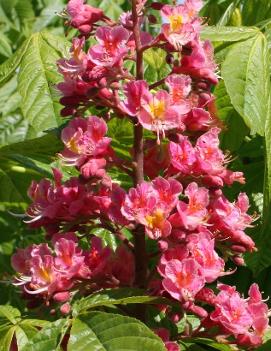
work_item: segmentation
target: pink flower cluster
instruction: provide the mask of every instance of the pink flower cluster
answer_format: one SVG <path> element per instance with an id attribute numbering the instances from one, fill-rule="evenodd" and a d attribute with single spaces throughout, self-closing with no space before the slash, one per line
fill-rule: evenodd
<path id="1" fill-rule="evenodd" d="M 219 284 L 218 288 L 220 291 L 215 299 L 214 310 L 210 315 L 208 320 L 205 321 L 206 325 L 219 327 L 225 336 L 235 335 L 238 344 L 244 346 L 258 346 L 262 344 L 263 340 L 263 336 L 268 327 L 269 320 L 268 317 L 268 307 L 262 300 L 262 296 L 256 283 L 252 285 L 249 290 L 249 298 L 247 299 L 242 298 L 235 288 L 224 284 Z"/>
<path id="2" fill-rule="evenodd" d="M 33 181 L 28 192 L 31 202 L 26 213 L 30 227 L 44 228 L 51 244 L 33 245 L 25 249 L 19 249 L 12 259 L 13 268 L 17 271 L 15 284 L 22 286 L 25 296 L 40 296 L 48 305 L 52 301 L 59 302 L 63 313 L 69 313 L 71 303 L 78 293 L 85 295 L 107 287 L 131 286 L 144 288 L 146 294 L 164 296 L 174 301 L 177 311 L 173 316 L 170 306 L 159 306 L 160 311 L 175 324 L 186 313 L 192 313 L 200 319 L 200 326 L 185 331 L 187 336 L 203 336 L 252 348 L 261 344 L 268 325 L 268 309 L 256 284 L 251 285 L 248 299 L 241 297 L 234 287 L 216 282 L 226 275 L 235 273 L 226 266 L 229 260 L 238 265 L 244 264 L 243 253 L 256 251 L 255 243 L 244 231 L 252 225 L 255 217 L 249 214 L 249 198 L 242 191 L 234 202 L 229 201 L 223 193 L 223 187 L 245 182 L 243 173 L 229 170 L 230 156 L 219 147 L 219 135 L 223 127 L 217 116 L 212 87 L 219 82 L 212 44 L 199 38 L 203 21 L 197 16 L 203 4 L 201 0 L 186 0 L 183 4 L 173 6 L 155 2 L 145 6 L 146 0 L 133 1 L 133 10 L 122 14 L 118 21 L 112 21 L 100 10 L 85 4 L 83 0 L 70 0 L 67 6 L 68 24 L 79 30 L 79 37 L 73 39 L 69 57 L 58 61 L 58 68 L 64 79 L 57 87 L 61 93 L 62 117 L 73 117 L 62 130 L 61 139 L 65 148 L 58 154 L 63 166 L 76 167 L 77 175 L 64 181 L 61 171 L 54 169 L 54 182 L 44 178 L 39 182 Z M 119 150 L 107 135 L 107 122 L 112 118 L 127 119 L 134 124 L 134 146 L 122 159 Z M 165 63 L 170 73 L 157 82 L 151 83 L 144 79 L 144 51 L 159 49 L 165 51 Z M 159 12 L 163 24 L 155 36 L 141 30 L 141 26 L 148 21 L 150 26 L 155 19 L 147 14 L 150 8 Z M 94 234 L 97 229 L 105 229 L 115 236 L 118 248 L 103 247 L 100 239 Z M 171 342 L 169 331 L 161 326 L 154 331 L 162 338 L 168 351 L 178 351 L 177 338 Z M 116 171 L 132 178 L 134 185 L 124 190 L 116 179 L 109 177 Z M 88 249 L 81 249 L 81 238 L 89 245 Z M 91 46 L 86 42 L 91 35 Z"/>
<path id="3" fill-rule="evenodd" d="M 40 294 L 44 300 L 52 299 L 57 302 L 66 303 L 71 300 L 79 286 L 85 282 L 87 289 L 86 293 L 90 293 L 101 288 L 124 286 L 129 286 L 133 283 L 134 277 L 134 258 L 132 252 L 128 250 L 125 246 L 119 246 L 114 253 L 110 247 L 103 247 L 101 239 L 95 236 L 91 240 L 90 250 L 84 250 L 79 247 L 77 238 L 74 232 L 54 234 L 52 241 L 53 245 L 53 250 L 46 244 L 32 245 L 24 249 L 18 249 L 17 253 L 12 256 L 12 266 L 18 273 L 15 279 L 15 285 L 22 286 L 25 292 L 32 295 Z M 125 266 L 121 263 L 124 258 L 126 263 Z"/>
<path id="4" fill-rule="evenodd" d="M 101 119 L 95 116 L 91 116 L 87 119 L 78 117 L 72 120 L 62 131 L 61 138 L 65 146 L 65 148 L 60 155 L 66 165 L 78 167 L 81 173 L 85 178 L 96 177 L 105 178 L 106 173 L 105 171 L 106 161 L 105 157 L 109 157 L 112 153 L 110 146 L 111 139 L 105 136 L 107 130 L 107 126 L 103 119 Z"/>
<path id="5" fill-rule="evenodd" d="M 212 128 L 200 136 L 197 140 L 194 147 L 187 137 L 188 136 L 178 135 L 178 142 L 176 143 L 172 141 L 169 144 L 170 163 L 169 174 L 173 175 L 178 174 L 183 178 L 188 176 L 196 179 L 201 178 L 204 184 L 211 186 L 222 186 L 225 184 L 230 185 L 235 181 L 239 182 L 242 184 L 245 182 L 244 177 L 242 172 L 234 172 L 225 168 L 225 164 L 229 162 L 223 153 L 219 148 L 219 138 L 220 128 Z"/>

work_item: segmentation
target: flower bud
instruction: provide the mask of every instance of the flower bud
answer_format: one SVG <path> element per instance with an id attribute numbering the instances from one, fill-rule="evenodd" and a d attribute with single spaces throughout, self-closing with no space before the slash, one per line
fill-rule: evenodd
<path id="1" fill-rule="evenodd" d="M 150 22 L 152 24 L 158 23 L 157 22 L 157 20 L 155 16 L 151 14 L 148 16 L 149 23 Z"/>
<path id="2" fill-rule="evenodd" d="M 156 10 L 161 10 L 163 8 L 164 4 L 158 2 L 154 2 L 151 4 L 151 8 L 155 9 Z"/>
<path id="3" fill-rule="evenodd" d="M 66 304 L 63 304 L 60 308 L 61 313 L 63 314 L 67 314 L 69 313 L 71 309 L 71 305 L 68 303 L 64 303 Z"/>
<path id="4" fill-rule="evenodd" d="M 245 266 L 245 262 L 243 258 L 244 257 L 239 256 L 236 256 L 232 257 L 233 262 L 237 265 L 240 266 Z"/>
<path id="5" fill-rule="evenodd" d="M 60 292 L 55 294 L 54 293 L 53 299 L 58 302 L 65 302 L 69 300 L 70 298 L 70 293 L 68 292 Z"/>

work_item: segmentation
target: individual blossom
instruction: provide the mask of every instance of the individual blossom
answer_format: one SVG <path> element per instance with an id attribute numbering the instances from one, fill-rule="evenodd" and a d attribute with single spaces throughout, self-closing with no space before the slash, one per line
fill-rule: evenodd
<path id="1" fill-rule="evenodd" d="M 104 157 L 111 153 L 109 146 L 112 139 L 105 137 L 107 130 L 107 126 L 103 119 L 93 116 L 91 116 L 86 119 L 78 117 L 70 121 L 67 127 L 62 130 L 61 138 L 66 148 L 59 154 L 65 164 L 69 166 L 77 166 L 83 175 L 87 178 L 90 176 L 97 176 L 104 177 L 105 173 L 104 169 L 106 165 L 106 161 Z"/>
<path id="2" fill-rule="evenodd" d="M 188 108 L 185 106 L 179 110 L 177 105 L 173 105 L 170 94 L 164 90 L 160 90 L 154 94 L 150 93 L 150 92 L 141 98 L 141 108 L 138 114 L 138 119 L 141 125 L 146 129 L 156 132 L 157 134 L 158 144 L 160 141 L 160 133 L 165 138 L 165 131 L 176 128 L 181 130 L 185 129 L 182 120 L 183 115 L 188 112 Z"/>
<path id="3" fill-rule="evenodd" d="M 93 24 L 103 19 L 104 15 L 102 10 L 98 8 L 95 8 L 87 4 L 84 4 L 84 0 L 69 0 L 67 7 L 67 12 L 70 17 L 70 25 L 77 29 L 84 35 L 88 35 L 92 30 Z"/>
<path id="4" fill-rule="evenodd" d="M 251 227 L 253 219 L 247 212 L 249 207 L 249 201 L 247 195 L 244 193 L 240 193 L 238 197 L 237 201 L 232 203 L 223 195 L 221 191 L 217 191 L 210 204 L 211 216 L 209 221 L 212 225 L 212 230 L 217 232 L 218 237 L 227 238 L 232 242 L 240 245 L 244 247 L 249 251 L 255 251 L 255 243 L 244 231 L 247 227 Z"/>
<path id="5" fill-rule="evenodd" d="M 193 258 L 186 258 L 181 261 L 175 259 L 169 260 L 165 266 L 162 283 L 165 290 L 174 298 L 180 301 L 184 302 L 188 302 L 193 301 L 196 294 L 203 288 L 205 284 L 205 280 L 202 268 L 197 261 Z"/>
<path id="6" fill-rule="evenodd" d="M 130 35 L 129 31 L 121 26 L 114 27 L 99 27 L 96 32 L 96 38 L 99 44 L 93 46 L 89 49 L 88 56 L 92 62 L 99 66 L 107 67 L 111 67 L 119 65 L 122 61 L 124 57 L 128 52 L 127 43 Z"/>
<path id="7" fill-rule="evenodd" d="M 85 263 L 90 270 L 90 274 L 92 279 L 97 280 L 102 282 L 103 278 L 111 276 L 111 269 L 110 260 L 113 253 L 109 246 L 103 247 L 102 241 L 100 237 L 93 236 L 91 239 L 91 246 L 90 250 L 85 253 Z"/>
<path id="8" fill-rule="evenodd" d="M 21 265 L 18 265 L 18 253 L 13 256 L 12 260 L 13 266 L 19 274 L 16 278 L 14 285 L 22 286 L 28 294 L 45 294 L 51 296 L 54 292 L 63 291 L 71 288 L 72 282 L 69 278 L 62 274 L 56 269 L 53 255 L 47 244 L 41 244 L 39 245 L 34 245 L 26 249 L 26 255 L 25 253 L 26 262 Z M 21 251 L 19 255 L 22 255 Z"/>
<path id="9" fill-rule="evenodd" d="M 185 75 L 181 75 L 173 74 L 167 77 L 165 81 L 170 93 L 172 101 L 172 103 L 178 105 L 179 110 L 180 109 L 184 108 L 182 109 L 189 111 L 191 108 L 191 103 L 188 99 L 188 95 L 190 94 L 191 90 L 191 85 L 192 81 L 190 77 Z"/>
<path id="10" fill-rule="evenodd" d="M 171 226 L 167 219 L 170 213 L 176 204 L 179 193 L 182 191 L 182 186 L 176 181 L 172 179 L 166 180 L 160 177 L 158 177 L 150 183 L 144 182 L 137 186 L 137 188 L 132 188 L 126 196 L 124 203 L 121 210 L 123 215 L 129 220 L 137 222 L 144 225 L 146 233 L 150 238 L 155 239 L 159 238 L 163 236 L 165 237 L 171 234 Z"/>
<path id="11" fill-rule="evenodd" d="M 197 183 L 194 182 L 189 184 L 184 192 L 188 199 L 188 202 L 183 201 L 179 201 L 177 205 L 177 212 L 170 217 L 170 221 L 172 226 L 192 230 L 196 229 L 198 226 L 207 224 L 208 218 L 209 216 L 207 207 L 209 203 L 209 193 L 207 189 L 203 187 L 198 187 Z"/>
<path id="12" fill-rule="evenodd" d="M 214 56 L 212 44 L 208 41 L 202 42 L 198 40 L 194 40 L 191 44 L 192 53 L 189 55 L 183 55 L 182 57 L 180 66 L 176 66 L 173 71 L 176 73 L 180 73 L 184 74 L 189 75 L 193 78 L 206 80 L 212 84 L 218 84 L 218 77 L 216 73 L 217 67 L 214 61 Z"/>
<path id="13" fill-rule="evenodd" d="M 180 49 L 184 45 L 196 38 L 199 32 L 201 23 L 200 19 L 196 17 L 197 11 L 195 6 L 193 9 L 193 3 L 189 1 L 189 5 L 187 8 L 186 3 L 183 5 L 172 6 L 168 5 L 163 6 L 161 12 L 162 17 L 169 23 L 162 24 L 162 33 L 168 42 L 177 49 Z"/>
<path id="14" fill-rule="evenodd" d="M 215 250 L 215 241 L 212 237 L 211 233 L 206 230 L 201 230 L 199 233 L 191 234 L 187 237 L 187 242 L 186 247 L 192 257 L 199 263 L 202 268 L 204 277 L 207 283 L 211 283 L 221 276 L 225 275 L 224 271 L 224 267 L 225 263 L 223 259 L 219 257 Z"/>
<path id="15" fill-rule="evenodd" d="M 124 244 L 119 246 L 118 247 L 111 261 L 112 269 L 112 275 L 118 280 L 120 285 L 123 286 L 130 286 L 134 283 L 135 275 L 135 262 L 134 255 Z"/>
<path id="16" fill-rule="evenodd" d="M 174 168 L 175 169 L 185 175 L 191 174 L 193 170 L 193 166 L 196 160 L 196 156 L 194 147 L 192 145 L 189 140 L 187 136 L 178 135 L 178 143 L 172 142 L 169 143 L 169 151 L 171 164 Z"/>
<path id="17" fill-rule="evenodd" d="M 137 81 L 132 81 L 125 84 L 123 88 L 123 92 L 126 98 L 123 102 L 120 103 L 120 107 L 128 114 L 132 116 L 134 116 L 139 112 L 141 105 L 141 100 L 144 96 L 148 97 L 149 93 L 148 86 L 147 82 L 143 80 L 135 80 Z"/>
<path id="18" fill-rule="evenodd" d="M 54 249 L 56 256 L 54 260 L 56 269 L 69 279 L 74 277 L 81 278 L 88 278 L 90 274 L 88 267 L 85 264 L 85 258 L 83 252 L 83 250 L 78 247 L 77 239 L 75 233 L 66 233 L 63 235 L 56 234 L 53 238 L 54 244 Z"/>

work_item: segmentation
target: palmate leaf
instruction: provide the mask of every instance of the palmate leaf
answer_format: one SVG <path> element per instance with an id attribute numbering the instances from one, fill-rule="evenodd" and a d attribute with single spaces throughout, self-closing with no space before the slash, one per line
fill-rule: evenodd
<path id="1" fill-rule="evenodd" d="M 141 303 L 150 304 L 166 304 L 170 301 L 164 298 L 152 296 L 146 296 L 143 290 L 138 289 L 134 288 L 122 288 L 118 289 L 108 289 L 98 293 L 91 295 L 76 302 L 73 307 L 73 311 L 75 315 L 85 310 L 96 308 L 102 306 L 118 305 L 137 304 L 143 304 Z"/>
<path id="2" fill-rule="evenodd" d="M 232 103 L 237 112 L 242 116 L 246 124 L 251 130 L 252 134 L 257 133 L 264 136 L 266 118 L 268 111 L 268 99 L 269 89 L 268 91 L 269 80 L 265 78 L 269 75 L 268 50 L 266 39 L 263 34 L 260 33 L 242 42 L 234 44 L 229 51 L 225 60 L 222 65 L 221 73 L 225 83 L 226 88 Z"/>
<path id="3" fill-rule="evenodd" d="M 53 162 L 55 154 L 61 149 L 62 145 L 56 133 L 52 132 L 42 137 L 13 144 L 4 146 L 0 150 L 0 203 L 10 206 L 22 204 L 28 203 L 27 190 L 32 179 L 40 180 L 43 177 L 51 177 L 51 170 L 50 163 Z"/>
<path id="4" fill-rule="evenodd" d="M 222 42 L 220 41 L 232 42 L 244 40 L 254 37 L 260 33 L 259 29 L 255 27 L 245 27 L 213 26 L 204 26 L 201 32 L 201 38 L 210 40 L 214 42 Z"/>
<path id="5" fill-rule="evenodd" d="M 22 97 L 21 107 L 25 118 L 29 120 L 31 126 L 38 132 L 43 131 L 49 128 L 56 127 L 60 123 L 59 118 L 59 112 L 60 106 L 58 102 L 59 98 L 54 86 L 57 82 L 61 81 L 61 76 L 57 73 L 56 62 L 63 54 L 67 53 L 68 45 L 65 40 L 51 35 L 51 34 L 42 32 L 33 34 L 30 39 L 27 50 L 23 56 L 18 77 L 18 89 Z"/>
<path id="6" fill-rule="evenodd" d="M 44 327 L 49 323 L 46 321 L 34 319 L 30 320 L 26 319 L 22 320 L 21 314 L 19 310 L 11 306 L 5 305 L 1 305 L 0 308 L 0 351 L 10 351 L 10 347 L 13 338 L 15 335 L 18 346 L 18 350 L 21 351 L 28 342 L 30 338 L 34 337 L 37 332 L 37 327 Z"/>
<path id="7" fill-rule="evenodd" d="M 91 351 L 95 350 L 104 351 L 155 351 L 166 351 L 165 347 L 161 339 L 157 336 L 141 322 L 133 318 L 110 313 L 98 312 L 91 312 L 87 314 L 78 316 L 74 321 L 71 330 L 67 351 Z"/>
<path id="8" fill-rule="evenodd" d="M 60 350 L 59 345 L 61 341 L 69 326 L 69 322 L 65 319 L 59 319 L 59 320 L 49 323 L 40 331 L 35 334 L 33 338 L 32 338 L 26 343 L 22 349 L 22 351 L 55 351 Z"/>
<path id="9" fill-rule="evenodd" d="M 6 81 L 10 79 L 19 65 L 28 47 L 30 40 L 31 39 L 27 39 L 21 46 L 10 58 L 0 65 L 0 86 L 2 86 Z"/>

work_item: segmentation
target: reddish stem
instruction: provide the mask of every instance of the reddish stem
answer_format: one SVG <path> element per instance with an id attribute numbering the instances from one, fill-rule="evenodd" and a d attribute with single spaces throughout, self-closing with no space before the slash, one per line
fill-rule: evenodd
<path id="1" fill-rule="evenodd" d="M 142 225 L 138 225 L 135 229 L 133 233 L 134 237 L 136 268 L 136 285 L 139 287 L 144 288 L 146 284 L 147 276 L 147 260 L 146 249 L 145 236 L 144 229 Z M 143 130 L 142 126 L 138 122 L 134 126 L 134 185 L 136 186 L 144 181 L 144 173 L 143 168 L 144 162 L 143 141 Z M 137 11 L 137 0 L 132 0 L 132 8 L 133 28 L 133 32 L 135 41 L 136 49 L 136 80 L 142 80 L 144 75 L 143 72 L 144 69 L 143 64 L 143 55 L 140 37 L 140 26 L 139 17 Z M 144 312 L 142 312 L 140 318 L 144 320 Z"/>

